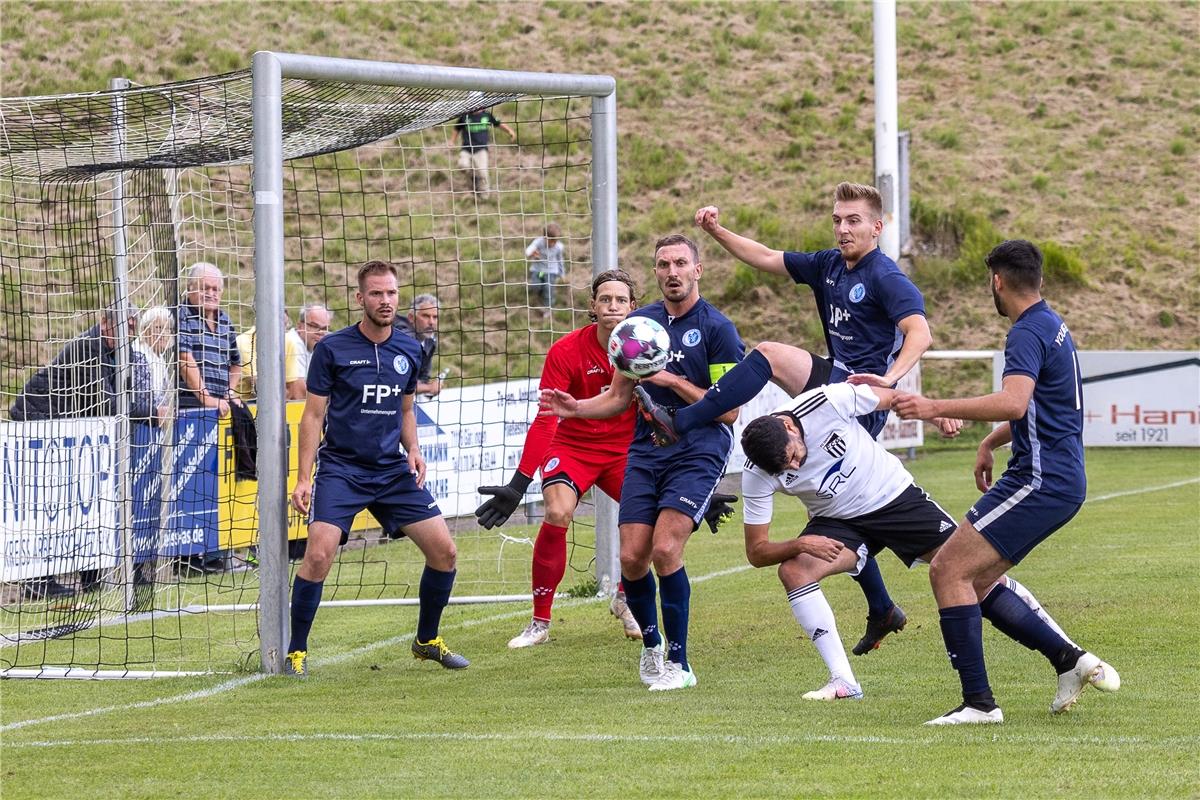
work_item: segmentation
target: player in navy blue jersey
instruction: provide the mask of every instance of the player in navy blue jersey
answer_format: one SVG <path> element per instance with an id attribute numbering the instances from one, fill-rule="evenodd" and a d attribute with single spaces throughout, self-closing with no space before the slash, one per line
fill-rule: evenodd
<path id="1" fill-rule="evenodd" d="M 733 447 L 732 424 L 737 418 L 736 409 L 691 430 L 672 446 L 655 447 L 652 429 L 639 418 L 627 461 L 619 508 L 622 580 L 628 605 L 643 631 L 643 648 L 639 666 L 640 677 L 654 692 L 696 686 L 696 678 L 686 654 L 691 589 L 683 562 L 684 546 L 705 515 Z M 743 358 L 744 347 L 733 323 L 700 296 L 699 285 L 703 269 L 695 243 L 683 235 L 671 235 L 656 242 L 654 274 L 664 299 L 631 312 L 631 316 L 643 315 L 658 321 L 670 334 L 671 350 L 667 366 L 637 387 L 669 409 L 698 400 L 715 381 Z M 630 406 L 635 382 L 616 372 L 609 391 L 581 401 L 560 390 L 544 391 L 541 396 L 542 413 L 566 417 L 605 418 L 619 414 Z M 659 631 L 656 593 L 660 591 L 666 651 Z"/>
<path id="2" fill-rule="evenodd" d="M 671 424 L 678 433 L 749 401 L 773 378 L 773 364 L 788 364 L 788 385 L 798 385 L 807 390 L 829 383 L 846 381 L 890 388 L 916 364 L 932 341 L 920 292 L 898 266 L 877 248 L 883 225 L 881 196 L 874 187 L 843 182 L 835 188 L 832 221 L 837 248 L 809 253 L 775 250 L 722 227 L 717 207 L 707 206 L 696 212 L 695 222 L 732 255 L 755 269 L 792 278 L 811 287 L 824 328 L 829 359 L 782 344 L 764 342 L 698 403 L 675 414 Z M 869 652 L 888 634 L 903 628 L 907 620 L 902 610 L 892 602 L 873 557 L 855 577 L 868 601 L 867 630 L 852 651 L 858 656 Z M 876 411 L 858 420 L 873 437 L 880 435 L 887 418 L 887 411 Z M 957 434 L 958 420 L 937 421 L 945 436 Z"/>
<path id="3" fill-rule="evenodd" d="M 308 547 L 292 587 L 291 636 L 284 672 L 295 675 L 307 674 L 307 638 L 321 598 L 322 587 L 340 543 L 344 543 L 356 515 L 367 508 L 387 531 L 403 531 L 421 551 L 427 561 L 419 585 L 420 611 L 412 651 L 415 658 L 435 661 L 449 669 L 467 668 L 469 661 L 448 649 L 438 633 L 441 615 L 450 597 L 456 571 L 456 547 L 435 500 L 425 486 L 426 465 L 418 447 L 414 400 L 423 354 L 419 341 L 393 328 L 398 300 L 396 268 L 387 262 L 371 261 L 359 268 L 357 300 L 364 310 L 361 322 L 324 337 L 313 350 L 307 379 L 308 393 L 300 426 L 298 480 L 290 500 L 296 509 L 308 515 Z"/>
<path id="4" fill-rule="evenodd" d="M 980 445 L 975 466 L 976 484 L 984 494 L 972 507 L 931 564 L 930 577 L 940 613 L 943 638 L 962 685 L 963 705 L 929 722 L 935 725 L 996 722 L 1003 718 L 988 683 L 983 654 L 980 606 L 973 587 L 988 584 L 1021 560 L 1040 542 L 1067 523 L 1081 507 L 1086 493 L 1082 431 L 1082 390 L 1076 350 L 1066 323 L 1041 299 L 1042 255 L 1034 244 L 1019 239 L 1000 243 L 986 258 L 996 310 L 1013 323 L 1005 344 L 1005 364 L 1000 391 L 978 397 L 944 400 L 899 393 L 892 406 L 904 419 L 926 419 L 948 415 L 971 420 L 1003 422 Z M 1059 675 L 1059 690 L 1051 706 L 1052 714 L 1069 710 L 1088 683 L 1110 692 L 1120 687 L 1117 673 L 1099 658 L 1076 647 L 1062 648 L 1061 639 L 1035 635 L 1015 620 L 1007 634 L 1053 658 Z M 992 486 L 993 450 L 1011 441 L 1013 454 L 1003 475 Z M 1012 605 L 1013 598 L 988 596 L 983 602 Z"/>

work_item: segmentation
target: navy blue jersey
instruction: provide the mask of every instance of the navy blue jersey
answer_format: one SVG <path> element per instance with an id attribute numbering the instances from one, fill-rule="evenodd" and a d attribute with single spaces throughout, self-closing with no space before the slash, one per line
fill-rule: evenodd
<path id="1" fill-rule="evenodd" d="M 1010 422 L 1012 434 L 1012 454 L 1005 474 L 1021 479 L 1030 487 L 1071 499 L 1082 501 L 1086 493 L 1082 432 L 1083 422 L 1081 378 L 1075 346 L 1066 324 L 1043 300 L 1028 308 L 1012 326 L 1006 338 L 1004 375 L 1025 375 L 1035 380 L 1035 388 L 1025 415 Z"/>
<path id="2" fill-rule="evenodd" d="M 407 467 L 407 456 L 400 442 L 402 397 L 416 391 L 418 369 L 423 357 L 420 343 L 414 338 L 394 329 L 387 341 L 378 345 L 366 338 L 355 324 L 323 337 L 313 350 L 307 379 L 308 393 L 329 398 L 323 428 L 323 439 L 318 452 L 319 459 L 376 470 Z"/>
<path id="3" fill-rule="evenodd" d="M 733 323 L 702 297 L 683 316 L 672 318 L 661 300 L 632 312 L 630 316 L 646 316 L 660 323 L 669 333 L 672 345 L 666 371 L 682 376 L 700 389 L 707 389 L 744 357 L 744 345 Z M 686 433 L 676 445 L 666 448 L 655 448 L 650 429 L 639 416 L 631 452 L 643 454 L 672 454 L 676 447 L 718 449 L 727 455 L 732 435 L 730 426 L 708 422 Z M 643 386 L 654 401 L 666 408 L 673 409 L 687 405 L 686 401 L 669 389 L 645 382 Z M 714 438 L 715 430 L 723 431 L 723 435 Z"/>
<path id="4" fill-rule="evenodd" d="M 835 366 L 852 373 L 886 374 L 903 344 L 904 336 L 896 326 L 899 321 L 913 314 L 925 315 L 923 299 L 918 289 L 891 259 L 876 248 L 860 260 L 853 270 L 848 269 L 839 249 L 830 249 L 812 253 L 784 252 L 784 266 L 795 282 L 809 285 L 813 290 L 824 329 L 829 355 Z"/>

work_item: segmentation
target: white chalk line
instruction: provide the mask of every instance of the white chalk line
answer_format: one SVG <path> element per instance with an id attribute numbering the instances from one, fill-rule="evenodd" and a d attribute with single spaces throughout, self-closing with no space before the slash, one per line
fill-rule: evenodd
<path id="1" fill-rule="evenodd" d="M 362 743 L 383 742 L 441 741 L 459 743 L 479 742 L 526 743 L 532 740 L 548 742 L 681 744 L 688 745 L 790 746 L 817 743 L 883 745 L 922 745 L 939 746 L 945 743 L 945 736 L 936 734 L 909 737 L 867 735 L 809 734 L 778 735 L 698 734 L 677 735 L 665 734 L 543 732 L 520 732 L 484 733 L 464 731 L 460 732 L 398 733 L 305 733 L 236 735 L 228 734 L 82 739 L 43 740 L 6 744 L 8 748 L 39 748 L 97 746 L 136 746 L 140 745 L 237 743 L 358 742 Z M 1086 735 L 1050 735 L 989 733 L 984 735 L 988 741 L 1000 744 L 1090 746 L 1119 747 L 1142 746 L 1155 748 L 1194 745 L 1200 738 L 1195 736 L 1167 737 L 1154 739 L 1128 736 L 1113 737 Z M 972 731 L 973 740 L 979 740 Z"/>
<path id="2" fill-rule="evenodd" d="M 31 726 L 96 716 L 117 712 L 145 709 L 205 699 L 228 692 L 273 676 L 263 673 L 256 673 L 225 681 L 215 686 L 178 695 L 120 705 L 108 706 L 13 722 L 0 726 L 0 733 Z M 332 666 L 348 662 L 380 649 L 404 644 L 410 641 L 413 633 L 405 634 L 371 643 L 337 655 L 312 659 L 309 663 L 315 666 Z M 471 619 L 448 626 L 443 626 L 443 630 L 470 628 L 529 615 L 528 607 L 477 619 Z M 696 583 L 752 569 L 751 565 L 742 565 L 699 576 L 690 582 Z M 598 598 L 578 598 L 559 602 L 561 608 L 597 602 Z"/>
<path id="3" fill-rule="evenodd" d="M 1100 502 L 1122 497 L 1142 494 L 1166 490 L 1180 487 L 1188 485 L 1200 483 L 1200 477 L 1198 477 L 1162 485 L 1131 490 L 1116 492 L 1089 498 L 1085 502 L 1085 508 L 1088 503 Z"/>

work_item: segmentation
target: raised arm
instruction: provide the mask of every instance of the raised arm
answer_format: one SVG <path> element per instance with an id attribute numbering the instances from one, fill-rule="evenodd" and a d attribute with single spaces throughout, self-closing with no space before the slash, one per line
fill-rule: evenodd
<path id="1" fill-rule="evenodd" d="M 735 233 L 723 227 L 719 221 L 719 209 L 715 206 L 707 206 L 696 211 L 695 224 L 707 233 L 731 255 L 750 266 L 761 271 L 783 275 L 787 274 L 784 262 L 784 251 L 771 249 L 756 241 Z"/>
<path id="2" fill-rule="evenodd" d="M 539 399 L 540 408 L 539 415 L 567 418 L 574 417 L 596 419 L 614 417 L 625 411 L 632 401 L 633 381 L 620 373 L 615 373 L 609 390 L 591 398 L 577 400 L 567 392 L 557 389 L 549 389 L 541 391 Z"/>
<path id="3" fill-rule="evenodd" d="M 931 420 L 937 417 L 949 417 L 969 420 L 1002 422 L 1021 418 L 1026 414 L 1035 386 L 1034 379 L 1022 374 L 1012 374 L 1004 377 L 1001 390 L 987 395 L 957 399 L 934 399 L 912 394 L 898 393 L 893 403 L 893 408 L 902 419 L 916 419 Z"/>

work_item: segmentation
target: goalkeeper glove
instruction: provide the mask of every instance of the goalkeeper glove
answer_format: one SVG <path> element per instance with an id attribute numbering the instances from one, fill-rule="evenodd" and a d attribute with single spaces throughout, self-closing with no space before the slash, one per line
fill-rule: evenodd
<path id="1" fill-rule="evenodd" d="M 525 492 L 533 479 L 517 471 L 506 486 L 482 486 L 477 489 L 479 494 L 492 496 L 474 511 L 480 525 L 487 529 L 503 525 L 521 503 Z"/>
<path id="2" fill-rule="evenodd" d="M 720 524 L 729 520 L 734 514 L 732 503 L 737 502 L 739 496 L 717 493 L 712 496 L 708 509 L 705 513 L 704 518 L 713 534 L 717 533 Z"/>

